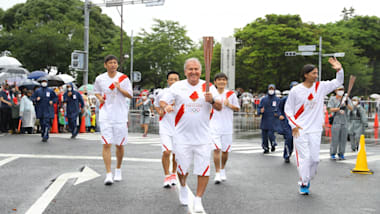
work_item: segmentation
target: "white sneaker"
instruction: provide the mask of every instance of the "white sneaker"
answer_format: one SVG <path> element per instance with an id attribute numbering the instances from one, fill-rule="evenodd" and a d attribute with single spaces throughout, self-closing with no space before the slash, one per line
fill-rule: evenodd
<path id="1" fill-rule="evenodd" d="M 170 188 L 171 184 L 171 179 L 170 181 L 171 176 L 169 175 L 165 177 L 163 187 L 166 188 Z"/>
<path id="2" fill-rule="evenodd" d="M 215 184 L 217 184 L 221 183 L 221 178 L 220 173 L 216 173 L 215 176 L 214 180 Z"/>
<path id="3" fill-rule="evenodd" d="M 194 200 L 194 205 L 193 203 L 194 207 L 194 212 L 197 213 L 203 213 L 204 211 L 204 210 L 201 199 L 200 197 L 195 197 Z"/>
<path id="4" fill-rule="evenodd" d="M 122 174 L 121 169 L 115 169 L 115 172 L 114 181 L 121 181 L 122 179 Z"/>
<path id="5" fill-rule="evenodd" d="M 107 173 L 106 178 L 104 181 L 104 184 L 107 185 L 112 185 L 113 184 L 112 173 Z"/>
<path id="6" fill-rule="evenodd" d="M 220 172 L 220 177 L 222 181 L 226 181 L 227 179 L 226 174 L 224 169 L 221 169 Z"/>
<path id="7" fill-rule="evenodd" d="M 181 204 L 184 205 L 188 205 L 188 191 L 186 186 L 182 186 L 181 184 L 179 198 Z"/>
<path id="8" fill-rule="evenodd" d="M 172 174 L 170 177 L 170 182 L 172 186 L 173 184 L 173 186 L 177 184 L 176 174 Z"/>

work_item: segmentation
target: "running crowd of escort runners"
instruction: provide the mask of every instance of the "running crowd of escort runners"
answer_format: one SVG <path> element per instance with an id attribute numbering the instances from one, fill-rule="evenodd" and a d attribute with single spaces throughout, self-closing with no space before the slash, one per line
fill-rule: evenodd
<path id="1" fill-rule="evenodd" d="M 209 181 L 212 150 L 216 173 L 214 180 L 216 184 L 227 180 L 226 165 L 232 144 L 233 124 L 233 111 L 239 111 L 240 107 L 236 94 L 226 88 L 228 79 L 225 74 L 219 73 L 215 75 L 213 83 L 207 87 L 206 82 L 200 79 L 202 68 L 200 61 L 196 58 L 188 58 L 184 64 L 184 72 L 186 79 L 180 80 L 179 73 L 172 71 L 168 72 L 167 77 L 168 86 L 158 94 L 153 104 L 160 117 L 160 135 L 164 173 L 164 187 L 169 187 L 176 184 L 177 176 L 180 184 L 179 191 L 179 202 L 183 205 L 193 206 L 194 212 L 203 212 L 202 197 Z M 329 62 L 336 71 L 336 79 L 318 82 L 318 68 L 310 64 L 303 66 L 302 73 L 303 82 L 299 84 L 292 83 L 290 92 L 286 100 L 276 100 L 273 95 L 273 85 L 269 86 L 268 96 L 262 99 L 259 106 L 259 111 L 264 117 L 278 117 L 283 123 L 284 135 L 287 140 L 284 152 L 284 158 L 288 162 L 294 144 L 299 178 L 299 193 L 305 195 L 309 194 L 310 182 L 315 175 L 318 167 L 320 146 L 324 120 L 324 97 L 344 84 L 344 74 L 342 66 L 339 61 L 330 57 Z M 127 129 L 128 108 L 124 98 L 132 98 L 132 90 L 130 81 L 126 75 L 117 72 L 118 64 L 116 56 L 109 55 L 105 58 L 104 67 L 108 70 L 95 79 L 95 94 L 102 106 L 99 113 L 99 119 L 101 135 L 103 146 L 103 157 L 107 174 L 104 183 L 109 186 L 115 181 L 122 181 L 121 165 L 124 152 L 123 146 L 127 143 L 128 127 Z M 186 182 L 191 166 L 198 180 L 194 203 L 189 205 L 188 192 Z M 272 138 L 271 151 L 275 150 L 273 135 L 265 122 L 261 124 L 263 139 L 263 145 L 264 153 L 269 153 L 268 138 Z M 116 146 L 117 165 L 113 175 L 111 169 L 111 144 Z M 340 103 L 336 112 L 345 111 L 344 106 L 353 111 L 353 105 L 348 98 L 346 102 Z M 281 106 L 279 111 L 274 114 L 273 110 L 277 105 Z M 172 170 L 170 173 L 170 157 L 171 153 L 173 158 L 172 163 Z"/>
<path id="2" fill-rule="evenodd" d="M 213 76 L 213 82 L 206 86 L 206 81 L 200 79 L 202 66 L 198 58 L 188 58 L 184 64 L 184 72 L 186 79 L 180 81 L 180 73 L 171 70 L 167 74 L 167 88 L 159 91 L 152 104 L 150 99 L 145 95 L 135 104 L 142 107 L 141 123 L 146 137 L 150 117 L 154 108 L 159 116 L 159 131 L 162 154 L 162 164 L 165 177 L 163 186 L 168 189 L 179 181 L 179 204 L 193 206 L 194 212 L 203 212 L 202 197 L 209 182 L 211 158 L 213 157 L 215 172 L 214 183 L 218 184 L 227 180 L 226 166 L 229 154 L 233 146 L 233 119 L 234 111 L 240 111 L 240 103 L 234 90 L 227 90 L 228 76 L 222 72 Z M 332 122 L 332 141 L 330 149 L 331 159 L 335 160 L 338 153 L 338 159 L 344 159 L 347 136 L 348 131 L 351 141 L 351 149 L 357 151 L 360 135 L 364 132 L 367 122 L 366 112 L 359 102 L 359 97 L 348 98 L 344 96 L 344 73 L 341 63 L 333 57 L 328 61 L 336 72 L 336 78 L 330 81 L 318 81 L 318 68 L 310 64 L 305 65 L 301 72 L 302 82 L 291 81 L 289 95 L 280 99 L 275 93 L 275 85 L 269 84 L 267 95 L 258 102 L 254 102 L 257 113 L 261 115 L 262 145 L 265 154 L 275 151 L 277 145 L 274 132 L 284 136 L 285 141 L 283 157 L 286 163 L 290 163 L 290 158 L 294 149 L 299 176 L 299 193 L 305 195 L 310 194 L 310 181 L 315 176 L 319 161 L 319 154 L 324 121 L 324 97 L 334 91 L 336 96 L 331 97 L 327 105 L 328 109 L 333 113 Z M 102 153 L 106 171 L 104 184 L 109 185 L 122 180 L 121 166 L 124 154 L 124 146 L 128 141 L 128 123 L 129 104 L 125 99 L 134 97 L 130 79 L 125 75 L 117 71 L 118 63 L 116 56 L 108 55 L 104 61 L 104 66 L 107 71 L 96 78 L 94 85 L 94 95 L 92 102 L 97 103 L 96 125 L 100 130 L 103 147 Z M 41 137 L 46 143 L 54 112 L 52 105 L 58 99 L 54 91 L 48 87 L 47 80 L 42 80 L 41 87 L 34 92 L 26 90 L 21 102 L 22 125 L 28 128 L 32 126 L 34 105 L 41 125 Z M 78 132 L 77 119 L 81 109 L 84 105 L 82 95 L 74 89 L 72 84 L 68 84 L 66 92 L 61 95 L 67 113 L 68 125 L 74 139 Z M 190 167 L 198 179 L 196 193 L 193 204 L 189 204 L 186 182 Z M 111 145 L 116 147 L 117 164 L 113 174 L 111 168 Z M 6 105 L 12 105 L 8 93 L 1 91 L 0 101 Z M 243 96 L 240 100 L 245 104 Z"/>

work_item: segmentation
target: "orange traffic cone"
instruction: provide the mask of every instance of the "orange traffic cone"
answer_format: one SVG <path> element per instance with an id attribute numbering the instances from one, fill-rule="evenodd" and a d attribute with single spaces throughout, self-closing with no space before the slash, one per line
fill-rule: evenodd
<path id="1" fill-rule="evenodd" d="M 360 142 L 359 151 L 357 156 L 357 160 L 355 168 L 351 170 L 352 173 L 365 174 L 373 174 L 374 172 L 369 169 L 368 168 L 367 160 L 366 156 L 365 145 L 365 139 L 364 135 L 361 135 Z"/>
<path id="2" fill-rule="evenodd" d="M 378 114 L 376 112 L 375 117 L 374 124 L 374 128 L 379 128 Z"/>
<path id="3" fill-rule="evenodd" d="M 52 127 L 50 133 L 58 133 L 58 123 L 57 114 L 55 114 L 54 117 Z"/>
<path id="4" fill-rule="evenodd" d="M 85 116 L 82 116 L 80 127 L 79 133 L 80 132 L 81 133 L 85 133 L 86 131 L 85 120 Z"/>

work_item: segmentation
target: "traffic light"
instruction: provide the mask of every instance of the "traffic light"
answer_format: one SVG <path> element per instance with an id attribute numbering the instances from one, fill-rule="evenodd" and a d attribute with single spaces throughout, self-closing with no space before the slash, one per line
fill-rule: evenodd
<path id="1" fill-rule="evenodd" d="M 85 56 L 83 55 L 86 54 L 82 52 L 78 52 L 74 51 L 71 55 L 71 66 L 73 69 L 84 70 L 84 60 Z"/>
<path id="2" fill-rule="evenodd" d="M 285 56 L 295 56 L 298 54 L 295 52 L 285 52 Z"/>

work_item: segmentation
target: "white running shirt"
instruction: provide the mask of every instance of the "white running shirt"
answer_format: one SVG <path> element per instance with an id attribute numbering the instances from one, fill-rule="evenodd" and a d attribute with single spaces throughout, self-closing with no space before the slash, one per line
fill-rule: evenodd
<path id="1" fill-rule="evenodd" d="M 174 139 L 174 143 L 197 145 L 209 144 L 210 142 L 209 124 L 212 105 L 205 101 L 204 93 L 206 84 L 204 80 L 199 80 L 199 83 L 195 86 L 190 85 L 187 79 L 176 82 L 173 84 L 160 100 L 170 103 L 175 102 L 174 110 L 175 114 L 174 125 L 175 126 Z M 217 93 L 214 87 L 210 87 L 210 91 L 214 97 Z"/>
<path id="2" fill-rule="evenodd" d="M 131 84 L 129 78 L 125 74 L 118 72 L 117 73 L 114 78 L 110 78 L 107 72 L 97 76 L 94 85 L 94 90 L 95 94 L 100 94 L 105 97 L 105 101 L 104 105 L 100 108 L 99 113 L 99 121 L 111 122 L 118 123 L 123 123 L 128 121 L 128 110 L 129 108 L 127 104 L 126 98 L 116 87 L 112 86 L 114 82 L 119 82 L 121 88 L 125 90 L 132 95 L 132 91 Z"/>
<path id="3" fill-rule="evenodd" d="M 344 84 L 344 72 L 342 68 L 341 70 L 336 73 L 336 79 L 329 81 L 323 81 L 314 83 L 311 88 L 306 88 L 302 83 L 292 88 L 287 99 L 285 106 L 285 113 L 289 121 L 289 125 L 293 128 L 292 129 L 296 127 L 296 124 L 302 128 L 305 133 L 317 132 L 322 131 L 322 128 L 324 120 L 323 110 L 324 104 L 324 97 L 340 86 Z"/>
<path id="4" fill-rule="evenodd" d="M 171 136 L 175 135 L 174 134 L 174 130 L 175 112 L 165 113 L 164 116 L 159 118 L 159 134 L 163 134 Z M 164 88 L 166 89 L 161 90 L 157 96 L 155 98 L 154 102 L 154 106 L 160 108 L 160 107 L 159 103 L 165 93 L 168 93 L 169 88 Z"/>
<path id="5" fill-rule="evenodd" d="M 224 100 L 228 99 L 230 104 L 232 104 L 232 105 L 240 108 L 240 107 L 236 94 L 231 90 L 224 90 L 221 94 L 218 92 L 214 99 L 216 99 L 216 98 L 222 102 L 222 110 L 220 111 L 213 111 L 213 115 L 210 123 L 211 133 L 214 134 L 221 135 L 232 134 L 233 132 L 233 110 L 230 108 L 224 105 Z"/>

